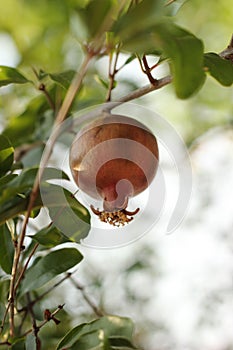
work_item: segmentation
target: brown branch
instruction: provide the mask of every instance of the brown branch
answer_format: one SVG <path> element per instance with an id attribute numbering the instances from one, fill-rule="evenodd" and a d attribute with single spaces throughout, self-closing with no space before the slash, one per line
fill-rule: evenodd
<path id="1" fill-rule="evenodd" d="M 74 286 L 79 290 L 80 290 L 84 299 L 94 312 L 98 317 L 100 317 L 104 316 L 104 315 L 103 311 L 98 308 L 90 298 L 87 294 L 85 290 L 85 287 L 76 280 L 73 279 L 75 278 L 70 278 L 71 281 Z"/>
<path id="2" fill-rule="evenodd" d="M 116 101 L 116 105 L 110 109 L 117 107 L 116 106 L 118 105 L 119 102 L 119 105 L 123 103 L 128 102 L 132 100 L 136 99 L 145 95 L 151 92 L 159 89 L 171 83 L 172 81 L 172 80 L 171 76 L 168 76 L 157 80 L 157 84 L 155 85 L 148 85 L 133 91 L 126 95 Z"/>
<path id="3" fill-rule="evenodd" d="M 47 318 L 38 325 L 37 328 L 38 332 L 40 331 L 42 327 L 43 327 L 49 322 L 55 318 L 56 314 L 60 312 L 64 307 L 65 304 L 61 304 L 63 305 L 58 305 L 57 309 L 52 313 L 50 313 L 50 317 Z M 29 334 L 33 332 L 33 328 L 25 332 L 23 336 L 27 336 Z"/>
<path id="4" fill-rule="evenodd" d="M 89 66 L 91 60 L 93 56 L 98 54 L 93 52 L 89 52 L 85 58 L 81 67 L 74 77 L 68 90 L 62 105 L 57 115 L 55 123 L 57 125 L 62 123 L 65 119 L 67 115 L 75 97 L 78 91 L 81 86 L 83 79 L 86 73 Z"/>
<path id="5" fill-rule="evenodd" d="M 15 284 L 15 289 L 16 291 L 22 279 L 23 278 L 30 261 L 32 258 L 35 252 L 39 246 L 39 243 L 36 243 L 29 256 L 18 278 L 18 279 Z"/>
<path id="6" fill-rule="evenodd" d="M 73 274 L 69 273 L 66 273 L 66 274 L 62 279 L 52 286 L 47 290 L 43 293 L 37 297 L 35 299 L 31 300 L 30 305 L 33 306 L 39 301 L 43 299 L 45 296 L 51 292 L 60 285 Z M 19 313 L 27 310 L 28 309 L 28 305 L 26 305 L 26 306 L 18 310 Z"/>
<path id="7" fill-rule="evenodd" d="M 109 80 L 109 85 L 107 94 L 106 98 L 106 102 L 109 102 L 111 99 L 111 94 L 114 87 L 115 77 L 116 73 L 120 70 L 117 70 L 117 63 L 119 55 L 119 45 L 116 50 L 114 62 L 113 67 L 112 66 L 112 53 L 110 53 L 109 64 L 109 74 L 108 72 Z"/>
<path id="8" fill-rule="evenodd" d="M 147 60 L 146 55 L 143 55 L 142 60 L 144 67 L 143 71 L 147 76 L 151 84 L 156 86 L 158 81 L 158 80 L 153 77 L 151 73 L 151 69 L 152 70 L 149 66 Z"/>
<path id="9" fill-rule="evenodd" d="M 222 51 L 219 55 L 221 57 L 225 59 L 229 60 L 233 62 L 233 34 L 230 41 L 230 42 L 226 49 Z"/>
<path id="10" fill-rule="evenodd" d="M 47 152 L 43 160 L 43 165 L 41 168 L 40 174 L 38 171 L 30 197 L 28 207 L 24 217 L 24 220 L 15 251 L 12 268 L 11 277 L 9 297 L 10 309 L 10 335 L 14 337 L 14 314 L 15 300 L 16 290 L 15 285 L 18 271 L 18 267 L 22 249 L 26 233 L 27 226 L 31 212 L 39 191 L 40 180 L 44 169 L 51 155 L 52 151 L 54 145 L 56 140 L 57 134 L 55 134 L 48 147 Z M 58 113 L 54 124 L 54 128 L 61 124 L 65 119 L 75 97 L 77 92 L 80 88 L 90 62 L 95 53 L 89 51 L 84 60 L 79 72 L 77 72 L 68 90 L 62 105 Z"/>
<path id="11" fill-rule="evenodd" d="M 27 293 L 28 307 L 29 314 L 31 315 L 32 323 L 33 327 L 33 331 L 35 338 L 36 346 L 36 350 L 40 350 L 41 348 L 41 342 L 38 335 L 39 331 L 39 329 L 37 325 L 35 316 L 34 312 L 33 307 L 31 304 L 30 293 Z"/>

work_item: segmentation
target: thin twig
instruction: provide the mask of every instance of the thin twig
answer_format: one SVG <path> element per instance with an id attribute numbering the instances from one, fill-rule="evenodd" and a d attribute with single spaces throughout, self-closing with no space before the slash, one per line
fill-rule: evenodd
<path id="1" fill-rule="evenodd" d="M 55 123 L 57 125 L 62 123 L 66 117 L 72 104 L 75 97 L 82 83 L 84 77 L 87 71 L 89 65 L 92 58 L 95 54 L 94 52 L 89 52 L 85 58 L 81 67 L 74 77 L 68 90 L 62 105 L 57 115 Z"/>
<path id="2" fill-rule="evenodd" d="M 177 0 L 170 0 L 163 6 L 168 6 L 176 1 Z"/>
<path id="3" fill-rule="evenodd" d="M 151 92 L 159 89 L 171 83 L 172 82 L 172 78 L 171 76 L 167 76 L 163 78 L 157 80 L 157 84 L 155 85 L 148 85 L 133 91 L 126 95 L 116 101 L 116 105 L 114 105 L 111 109 L 116 107 L 119 104 L 125 103 L 143 96 Z"/>
<path id="4" fill-rule="evenodd" d="M 39 296 L 33 300 L 32 300 L 31 304 L 33 305 L 37 302 L 44 298 L 45 296 L 51 292 L 60 285 L 72 275 L 72 273 L 66 273 L 66 275 L 59 281 L 43 293 Z"/>
<path id="5" fill-rule="evenodd" d="M 63 305 L 58 305 L 57 309 L 52 313 L 51 313 L 49 318 L 47 318 L 43 321 L 37 326 L 38 331 L 43 327 L 49 322 L 52 320 L 53 320 L 57 313 L 58 313 L 63 309 L 65 304 L 61 304 Z M 32 331 L 33 333 L 33 328 L 29 329 L 29 330 L 25 332 L 23 336 L 25 336 L 31 333 Z"/>
<path id="6" fill-rule="evenodd" d="M 233 61 L 233 34 L 230 41 L 230 42 L 226 49 L 224 50 L 219 54 L 220 56 L 221 57 L 225 59 L 230 60 L 232 63 Z"/>
<path id="7" fill-rule="evenodd" d="M 42 91 L 46 98 L 49 104 L 49 105 L 54 112 L 55 112 L 56 108 L 55 104 L 52 99 L 44 83 L 41 83 L 38 88 L 41 92 Z"/>
<path id="8" fill-rule="evenodd" d="M 31 304 L 31 302 L 30 293 L 27 293 L 28 307 L 29 314 L 31 315 L 32 323 L 33 327 L 33 331 L 35 338 L 36 346 L 36 350 L 40 350 L 41 348 L 41 342 L 38 335 L 39 331 L 39 328 L 37 326 L 36 320 L 34 312 L 33 307 Z"/>
<path id="9" fill-rule="evenodd" d="M 72 283 L 77 289 L 81 291 L 83 297 L 87 303 L 98 317 L 100 317 L 104 316 L 104 315 L 103 311 L 98 308 L 93 302 L 90 298 L 85 291 L 85 287 L 76 280 L 73 280 L 75 279 L 71 277 L 70 279 Z"/>
<path id="10" fill-rule="evenodd" d="M 149 80 L 152 85 L 157 85 L 157 79 L 153 78 L 153 77 L 151 73 L 151 69 L 148 64 L 147 60 L 146 55 L 143 55 L 142 60 L 144 66 L 144 70 L 143 71 L 147 76 Z"/>
<path id="11" fill-rule="evenodd" d="M 66 273 L 66 275 L 59 281 L 43 293 L 37 297 L 35 299 L 31 300 L 30 305 L 33 306 L 39 301 L 43 299 L 45 296 L 51 292 L 60 285 L 72 275 L 72 273 Z M 19 313 L 24 311 L 28 309 L 28 305 L 26 305 L 26 306 L 18 310 Z"/>
<path id="12" fill-rule="evenodd" d="M 111 94 L 114 87 L 115 77 L 116 73 L 118 72 L 117 67 L 117 63 L 119 55 L 119 45 L 116 50 L 114 62 L 114 63 L 112 67 L 112 53 L 110 53 L 109 66 L 109 74 L 108 72 L 109 80 L 109 85 L 107 94 L 106 98 L 106 102 L 109 102 L 111 99 Z"/>
<path id="13" fill-rule="evenodd" d="M 36 243 L 31 252 L 21 272 L 18 278 L 18 279 L 15 284 L 15 289 L 16 291 L 21 281 L 24 276 L 26 270 L 35 252 L 39 246 L 39 243 Z"/>

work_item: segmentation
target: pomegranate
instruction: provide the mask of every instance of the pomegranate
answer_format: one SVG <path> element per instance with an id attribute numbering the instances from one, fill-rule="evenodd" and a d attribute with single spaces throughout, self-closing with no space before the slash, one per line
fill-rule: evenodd
<path id="1" fill-rule="evenodd" d="M 123 225 L 131 221 L 133 217 L 139 210 L 139 208 L 131 212 L 126 209 L 127 207 L 129 198 L 135 196 L 145 190 L 152 181 L 157 171 L 159 155 L 157 142 L 155 137 L 149 129 L 140 122 L 126 116 L 103 113 L 99 118 L 91 122 L 83 128 L 78 133 L 70 149 L 70 166 L 74 180 L 80 189 L 93 198 L 103 200 L 103 211 L 96 209 L 91 204 L 91 209 L 103 222 L 107 222 L 115 226 Z"/>

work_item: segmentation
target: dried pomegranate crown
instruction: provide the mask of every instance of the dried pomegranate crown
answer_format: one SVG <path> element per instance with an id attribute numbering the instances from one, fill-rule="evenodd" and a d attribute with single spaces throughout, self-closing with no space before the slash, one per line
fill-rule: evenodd
<path id="1" fill-rule="evenodd" d="M 132 212 L 128 211 L 125 209 L 117 210 L 119 211 L 110 212 L 104 211 L 106 210 L 100 211 L 99 209 L 95 209 L 92 204 L 90 207 L 93 213 L 98 216 L 101 221 L 117 227 L 123 226 L 133 220 L 133 216 L 137 214 L 138 213 L 140 209 L 138 208 L 134 211 Z"/>

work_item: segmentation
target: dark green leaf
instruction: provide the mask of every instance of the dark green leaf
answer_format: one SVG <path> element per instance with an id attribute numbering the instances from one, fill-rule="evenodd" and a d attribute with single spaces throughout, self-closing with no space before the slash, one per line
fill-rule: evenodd
<path id="1" fill-rule="evenodd" d="M 35 264 L 30 268 L 28 270 L 23 281 L 22 286 L 21 293 L 24 293 L 28 291 L 34 290 L 44 285 L 52 279 L 58 275 L 68 270 L 79 263 L 83 257 L 81 253 L 77 249 L 73 248 L 65 248 L 58 250 L 54 251 L 43 257 Z"/>
<path id="2" fill-rule="evenodd" d="M 12 117 L 3 132 L 4 136 L 8 137 L 14 147 L 21 145 L 24 143 L 30 143 L 35 142 L 36 139 L 41 141 L 42 137 L 40 130 L 43 126 L 46 121 L 48 117 L 45 116 L 45 111 L 48 110 L 48 105 L 46 101 L 43 96 L 39 96 L 31 101 L 24 112 L 18 116 Z"/>
<path id="3" fill-rule="evenodd" d="M 30 237 L 36 241 L 40 244 L 48 248 L 50 248 L 63 243 L 70 242 L 71 240 L 67 237 L 53 225 L 51 226 L 50 226 L 41 230 L 34 235 Z"/>
<path id="4" fill-rule="evenodd" d="M 114 350 L 115 350 L 122 349 L 120 350 L 131 349 L 136 349 L 135 345 L 133 345 L 131 341 L 128 338 L 116 336 L 111 336 L 110 338 L 109 336 L 109 341 L 112 348 L 113 346 Z"/>
<path id="5" fill-rule="evenodd" d="M 73 241 L 79 242 L 81 238 L 86 237 L 90 229 L 90 215 L 87 209 L 73 197 L 72 193 L 58 186 L 50 184 L 41 185 L 41 191 L 43 194 L 43 199 L 39 194 L 34 203 L 33 210 L 46 206 L 50 209 L 50 214 L 56 226 L 62 232 Z M 24 197 L 15 194 L 15 188 L 11 194 L 7 193 L 7 198 L 0 207 L 0 223 L 3 223 L 7 220 L 23 213 L 27 210 L 30 192 L 27 192 Z"/>
<path id="6" fill-rule="evenodd" d="M 161 10 L 162 12 L 163 5 L 161 0 L 144 0 L 135 6 L 132 6 L 123 16 L 119 18 L 115 24 L 113 30 L 117 36 L 119 36 L 123 43 L 136 35 L 143 33 L 149 28 L 157 22 L 161 15 Z"/>
<path id="7" fill-rule="evenodd" d="M 20 175 L 14 178 L 3 186 L 0 195 L 0 223 L 4 223 L 7 219 L 13 218 L 27 210 L 30 194 L 34 183 L 38 168 L 33 168 L 31 169 L 27 169 L 22 171 Z M 59 169 L 51 168 L 46 168 L 43 177 L 43 181 L 54 179 L 68 179 L 67 175 Z M 44 204 L 39 193 L 32 209 L 35 210 L 40 208 L 44 206 Z M 52 202 L 52 197 L 51 200 L 50 205 L 56 205 L 57 207 L 58 202 Z"/>
<path id="8" fill-rule="evenodd" d="M 214 77 L 219 83 L 225 86 L 229 86 L 232 85 L 233 81 L 233 63 L 229 60 L 224 59 L 215 53 L 206 53 L 204 56 L 204 64 L 205 68 L 207 68 L 210 75 Z"/>
<path id="9" fill-rule="evenodd" d="M 93 39 L 97 35 L 101 36 L 105 31 L 109 31 L 111 26 L 111 21 L 116 13 L 119 6 L 116 1 L 112 0 L 101 0 L 101 7 L 99 0 L 91 0 L 85 8 L 79 11 L 79 14 L 81 18 L 83 23 L 85 24 L 88 35 L 88 40 Z M 108 20 L 106 21 L 107 16 L 109 16 Z"/>
<path id="10" fill-rule="evenodd" d="M 192 34 L 171 22 L 166 21 L 155 26 L 153 36 L 155 40 L 155 44 L 162 48 L 164 52 L 171 60 L 171 68 L 173 76 L 176 93 L 178 97 L 183 99 L 189 97 L 199 90 L 202 85 L 203 85 L 205 78 L 203 67 L 203 45 L 201 41 Z"/>
<path id="11" fill-rule="evenodd" d="M 6 302 L 9 291 L 10 279 L 11 278 L 10 275 L 6 276 L 6 275 L 0 278 L 0 303 L 2 302 L 4 305 L 5 303 Z"/>
<path id="12" fill-rule="evenodd" d="M 37 348 L 35 335 L 32 333 L 30 333 L 26 338 L 26 344 L 25 342 L 26 349 L 24 350 L 35 350 L 39 349 Z"/>
<path id="13" fill-rule="evenodd" d="M 11 347 L 11 350 L 25 350 L 25 339 L 23 338 L 19 339 L 16 339 Z"/>
<path id="14" fill-rule="evenodd" d="M 169 0 L 164 0 L 165 3 L 165 12 L 164 14 L 170 16 L 175 16 L 180 9 L 187 0 L 176 0 L 170 3 Z M 166 5 L 167 3 L 168 4 L 168 3 L 170 4 L 168 5 Z"/>
<path id="15" fill-rule="evenodd" d="M 70 349 L 71 350 L 77 350 L 75 349 L 82 350 L 92 350 L 90 349 L 97 350 L 111 350 L 110 346 L 109 348 L 108 340 L 105 334 L 104 330 L 100 329 L 85 334 L 80 337 L 78 341 L 73 344 Z"/>
<path id="16" fill-rule="evenodd" d="M 7 203 L 9 200 L 21 195 L 22 198 L 26 198 L 28 193 L 33 187 L 36 176 L 39 169 L 37 168 L 29 168 L 31 169 L 26 169 L 21 172 L 19 176 L 15 177 L 11 181 L 6 184 L 3 190 L 0 194 L 0 205 L 7 205 L 10 203 Z M 62 171 L 58 169 L 54 168 L 46 168 L 43 172 L 43 181 L 54 179 L 64 179 L 68 180 L 68 176 Z M 1 208 L 0 211 L 1 213 Z"/>
<path id="17" fill-rule="evenodd" d="M 0 177 L 4 175 L 10 170 L 14 160 L 14 149 L 9 141 L 5 136 L 1 135 L 0 136 Z"/>
<path id="18" fill-rule="evenodd" d="M 88 333 L 102 329 L 107 337 L 116 336 L 122 336 L 128 339 L 132 339 L 133 329 L 133 325 L 132 321 L 128 318 L 121 317 L 117 316 L 105 316 L 101 318 L 88 323 L 81 324 L 74 328 L 68 333 L 65 336 L 58 345 L 56 350 L 60 350 L 64 347 L 67 347 L 72 345 L 79 340 L 81 336 Z"/>
<path id="19" fill-rule="evenodd" d="M 140 26 L 136 26 L 134 31 L 133 31 L 127 35 L 123 32 L 119 39 L 122 40 L 122 48 L 131 52 L 136 52 L 140 54 L 148 53 L 149 54 L 154 53 L 159 54 L 170 59 L 170 62 L 176 93 L 179 98 L 187 98 L 198 91 L 205 81 L 205 75 L 203 67 L 203 43 L 191 33 L 176 25 L 169 18 L 159 19 L 155 20 L 153 24 L 142 29 Z"/>
<path id="20" fill-rule="evenodd" d="M 67 89 L 70 85 L 74 77 L 76 71 L 70 70 L 65 72 L 54 74 L 49 74 L 49 76 L 53 81 L 57 83 L 64 88 Z"/>
<path id="21" fill-rule="evenodd" d="M 63 188 L 55 185 L 44 185 L 41 189 L 41 194 L 44 205 L 48 207 L 51 219 L 56 227 L 68 237 L 72 240 L 76 242 L 80 242 L 80 240 L 86 237 L 90 229 L 90 215 L 88 211 L 81 203 L 77 201 L 71 193 Z"/>
<path id="22" fill-rule="evenodd" d="M 0 66 L 0 87 L 3 86 L 13 83 L 22 84 L 29 82 L 29 80 L 24 77 L 17 69 L 11 67 L 5 66 Z"/>
<path id="23" fill-rule="evenodd" d="M 0 265 L 3 270 L 8 274 L 12 273 L 11 272 L 13 260 L 14 252 L 14 248 L 11 235 L 9 230 L 6 225 L 1 225 L 0 228 Z"/>
<path id="24" fill-rule="evenodd" d="M 3 187 L 8 183 L 18 176 L 19 175 L 14 174 L 10 174 L 5 176 L 1 178 L 0 179 L 0 188 Z M 1 188 L 0 193 L 2 190 Z"/>

